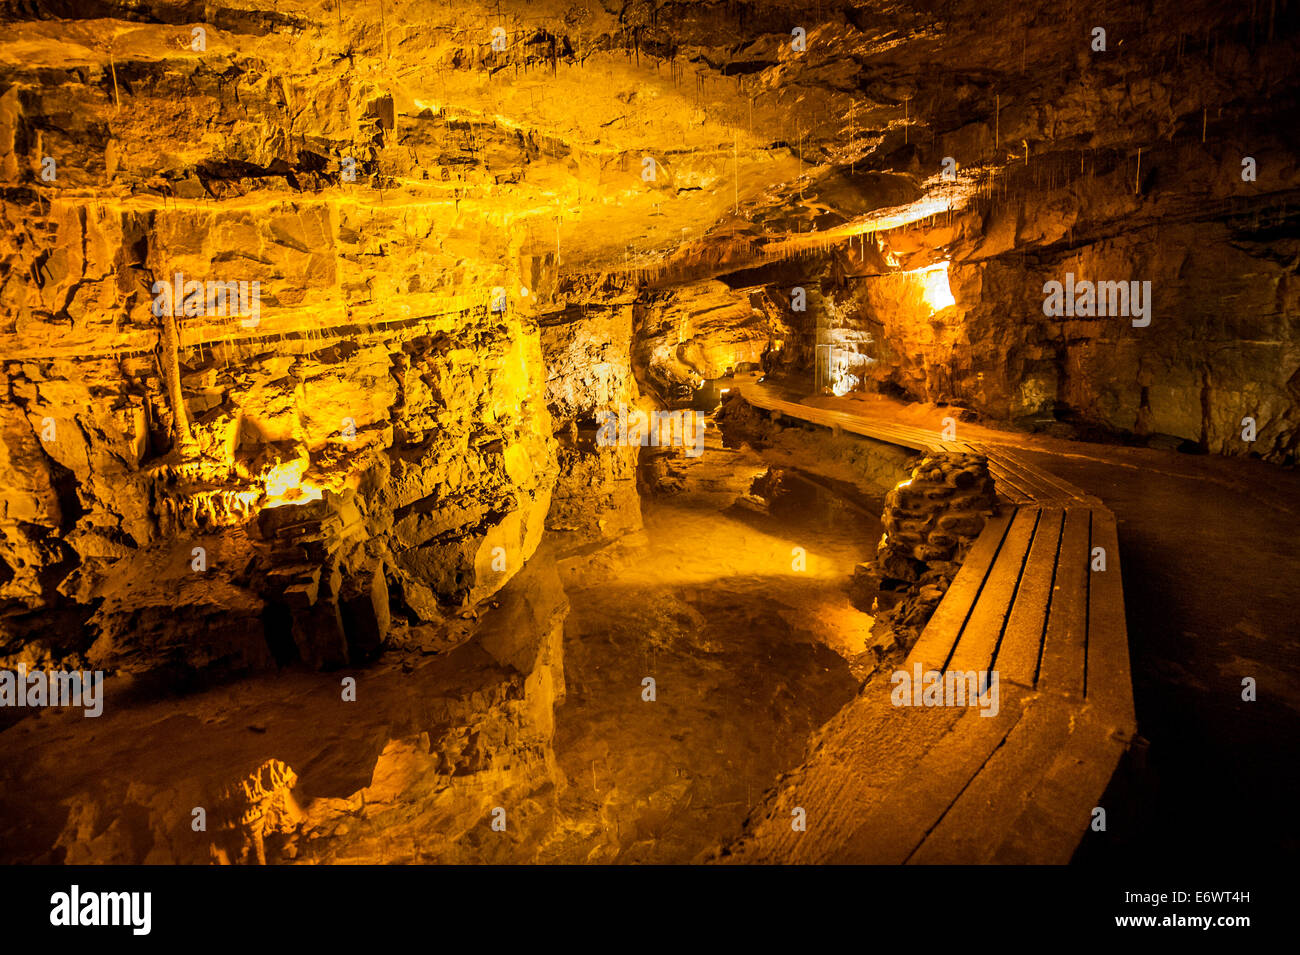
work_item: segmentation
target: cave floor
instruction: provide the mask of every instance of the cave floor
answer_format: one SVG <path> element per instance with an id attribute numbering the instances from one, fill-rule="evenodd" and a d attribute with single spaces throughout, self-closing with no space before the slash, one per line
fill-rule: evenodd
<path id="1" fill-rule="evenodd" d="M 554 708 L 553 754 L 526 753 L 517 768 L 468 765 L 495 730 L 483 713 L 509 713 L 501 663 L 468 638 L 479 622 L 458 619 L 447 649 L 399 648 L 358 675 L 362 703 L 340 724 L 339 675 L 288 670 L 180 696 L 115 706 L 85 732 L 79 713 L 37 713 L 4 731 L 5 759 L 0 771 L 0 852 L 7 861 L 207 861 L 207 838 L 189 836 L 189 813 L 206 794 L 273 755 L 296 769 L 307 825 L 291 843 L 271 845 L 271 861 L 416 862 L 426 861 L 685 862 L 730 839 L 778 776 L 803 762 L 811 735 L 853 696 L 869 666 L 862 654 L 872 618 L 851 607 L 843 588 L 855 564 L 869 557 L 882 530 L 875 518 L 841 499 L 804 488 L 766 509 L 734 504 L 766 466 L 752 451 L 724 449 L 710 430 L 702 458 L 665 458 L 655 492 L 643 497 L 644 532 L 581 559 L 556 560 L 546 544 L 507 590 L 561 608 L 565 696 Z M 1105 845 L 1086 841 L 1077 858 L 1106 865 L 1148 861 L 1234 861 L 1296 847 L 1297 750 L 1300 740 L 1300 652 L 1296 624 L 1300 581 L 1294 573 L 1300 476 L 1259 462 L 1016 434 L 962 422 L 963 438 L 1018 445 L 1039 465 L 1103 499 L 1118 517 L 1139 730 L 1150 746 L 1138 746 L 1105 797 L 1112 822 Z M 492 840 L 483 815 L 508 789 L 513 810 L 509 839 Z M 943 410 L 914 404 L 891 409 L 898 420 L 930 427 Z M 1259 702 L 1240 701 L 1244 676 L 1258 680 Z M 465 749 L 448 735 L 448 723 L 470 728 Z M 655 700 L 643 699 L 647 676 L 655 680 Z M 461 761 L 449 778 L 446 758 Z"/>
<path id="2" fill-rule="evenodd" d="M 113 680 L 113 705 L 88 725 L 77 710 L 36 711 L 4 732 L 5 759 L 0 767 L 0 858 L 10 862 L 129 863 L 208 862 L 210 845 L 224 838 L 212 795 L 272 757 L 296 772 L 297 833 L 266 838 L 270 862 L 687 862 L 730 838 L 779 775 L 803 761 L 810 735 L 855 695 L 866 672 L 865 642 L 873 618 L 850 605 L 844 586 L 855 564 L 869 557 L 881 532 L 877 518 L 831 494 L 798 485 L 769 510 L 732 506 L 766 466 L 753 452 L 725 450 L 711 430 L 705 455 L 694 461 L 678 453 L 667 463 L 668 491 L 644 498 L 645 527 L 632 543 L 598 551 L 585 566 L 560 571 L 546 544 L 479 619 L 455 619 L 427 642 L 397 647 L 357 674 L 357 703 L 340 702 L 340 675 L 294 668 L 176 695 L 130 699 L 130 681 Z M 549 697 L 532 702 L 515 695 L 516 675 L 481 644 L 486 630 L 518 630 L 523 620 L 537 625 L 521 642 L 547 641 L 544 630 L 562 620 L 562 668 L 566 695 L 554 705 L 554 738 L 511 743 L 529 725 L 549 725 Z M 512 807 L 507 837 L 488 831 L 487 812 L 500 802 Z M 212 813 L 209 832 L 195 832 L 189 824 L 196 805 Z M 656 680 L 654 701 L 643 700 L 645 677 Z M 543 609 L 533 616 L 510 615 L 521 604 Z"/>
<path id="3" fill-rule="evenodd" d="M 1293 809 L 1300 794 L 1300 773 L 1293 755 L 1300 750 L 1300 581 L 1296 571 L 1300 533 L 1300 474 L 1256 460 L 1088 442 L 1001 430 L 963 421 L 958 424 L 959 439 L 1021 447 L 1034 464 L 1100 498 L 1117 516 L 1139 734 L 1150 744 L 1146 752 L 1137 751 L 1116 778 L 1106 798 L 1116 808 L 1105 849 L 1085 841 L 1077 859 L 1116 863 L 1154 859 L 1239 862 L 1251 855 L 1300 850 L 1300 830 Z M 805 399 L 816 406 L 883 417 L 935 431 L 954 409 L 858 394 Z M 1257 702 L 1242 701 L 1242 678 L 1257 680 Z"/>
<path id="4" fill-rule="evenodd" d="M 855 564 L 869 557 L 881 532 L 879 522 L 829 495 L 798 489 L 774 503 L 773 514 L 728 507 L 766 467 L 752 452 L 722 449 L 712 431 L 704 455 L 695 461 L 678 456 L 670 467 L 679 490 L 670 496 L 649 496 L 644 501 L 646 544 L 633 559 L 589 582 L 580 576 L 565 583 L 571 606 L 565 637 L 566 702 L 557 708 L 556 755 L 568 786 L 561 828 L 572 834 L 556 842 L 552 861 L 686 862 L 730 837 L 778 776 L 802 762 L 810 735 L 853 697 L 865 672 L 857 665 L 873 618 L 851 607 L 843 588 Z M 643 700 L 643 679 L 654 678 L 656 700 Z M 804 548 L 803 570 L 792 569 L 799 562 L 793 548 Z"/>

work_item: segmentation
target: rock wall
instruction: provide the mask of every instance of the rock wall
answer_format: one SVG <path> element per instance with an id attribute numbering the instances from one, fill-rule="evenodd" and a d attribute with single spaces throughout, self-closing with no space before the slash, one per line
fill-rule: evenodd
<path id="1" fill-rule="evenodd" d="M 632 362 L 638 376 L 664 404 L 688 403 L 702 380 L 719 378 L 745 364 L 759 365 L 771 339 L 779 335 L 747 294 L 736 292 L 720 281 L 690 284 L 670 291 L 643 293 L 637 301 Z"/>
<path id="2" fill-rule="evenodd" d="M 568 309 L 548 317 L 542 329 L 542 345 L 548 371 L 547 402 L 556 431 L 558 474 L 546 523 L 560 554 L 634 533 L 642 529 L 641 504 L 636 481 L 640 446 L 596 446 L 599 415 L 618 412 L 619 406 L 636 407 L 642 400 L 630 357 L 633 340 L 633 307 L 631 301 L 618 298 L 594 310 Z"/>
<path id="3" fill-rule="evenodd" d="M 449 329 L 429 335 L 427 327 L 386 334 L 376 331 L 317 345 L 306 339 L 267 351 L 247 346 L 190 349 L 177 361 L 192 441 L 175 441 L 161 422 L 167 392 L 146 358 L 138 361 L 138 377 L 122 376 L 123 362 L 66 358 L 10 365 L 6 379 L 24 418 L 11 421 L 8 472 L 17 493 L 8 498 L 3 553 L 8 640 L 44 631 L 49 609 L 99 607 L 88 619 L 85 650 L 93 662 L 133 669 L 158 652 L 144 634 L 141 617 L 152 604 L 168 618 L 180 656 L 201 667 L 229 655 L 233 664 L 261 663 L 256 646 L 232 647 L 202 619 L 224 606 L 254 632 L 263 612 L 277 605 L 309 610 L 321 585 L 333 605 L 350 589 L 392 588 L 402 612 L 414 622 L 438 621 L 446 610 L 478 601 L 504 583 L 537 546 L 557 470 L 548 412 L 536 399 L 544 372 L 536 330 L 485 310 L 461 316 Z M 328 648 L 298 646 L 303 659 L 336 663 L 349 659 L 339 633 Z M 254 547 L 243 530 L 255 518 L 266 546 Z M 48 417 L 51 440 L 35 443 L 21 432 L 38 433 Z M 387 617 L 386 597 L 379 596 L 375 613 Z"/>
<path id="4" fill-rule="evenodd" d="M 869 149 L 868 159 L 818 139 L 818 168 L 766 223 L 803 219 L 800 235 L 765 247 L 750 268 L 718 276 L 792 326 L 781 365 L 811 379 L 816 343 L 834 345 L 862 386 L 920 400 L 958 404 L 999 422 L 1071 424 L 1083 436 L 1102 434 L 1289 463 L 1300 449 L 1300 333 L 1296 326 L 1297 213 L 1300 185 L 1294 112 L 1300 100 L 1291 64 L 1300 18 L 1295 10 L 1156 3 L 1117 12 L 1040 7 L 964 9 L 946 4 L 937 27 L 942 56 L 915 32 L 888 51 L 865 55 L 864 73 L 894 80 L 895 125 L 865 120 L 881 103 L 856 101 L 840 139 Z M 1080 281 L 1150 282 L 1150 315 L 1046 315 L 1045 286 L 1070 274 Z M 1082 24 L 1089 16 L 1107 31 L 1107 47 L 1093 50 Z M 793 310 L 791 288 L 807 289 L 807 312 Z M 804 77 L 829 68 L 829 60 L 799 62 Z"/>
<path id="5" fill-rule="evenodd" d="M 0 481 L 0 663 L 92 660 L 118 668 L 243 669 L 299 657 L 326 666 L 367 656 L 387 626 L 422 626 L 480 603 L 524 564 L 547 518 L 588 542 L 638 526 L 630 459 L 585 456 L 583 431 L 598 410 L 639 395 L 666 405 L 685 402 L 698 381 L 750 361 L 809 373 L 823 343 L 852 358 L 843 373 L 896 394 L 963 405 L 995 420 L 1043 419 L 1287 462 L 1297 453 L 1300 365 L 1296 330 L 1297 90 L 1291 64 L 1300 11 L 1169 0 L 1124 10 L 948 1 L 886 8 L 784 1 L 627 4 L 366 2 L 331 8 L 314 0 L 204 4 L 144 2 L 14 7 L 0 27 Z M 1044 316 L 1042 286 L 1065 276 L 1152 282 L 1152 322 Z M 1080 23 L 1103 18 L 1110 46 L 1094 51 Z M 232 314 L 226 282 L 251 292 Z"/>
<path id="6" fill-rule="evenodd" d="M 390 621 L 425 624 L 488 597 L 522 566 L 539 541 L 557 468 L 536 313 L 554 287 L 553 256 L 524 249 L 529 235 L 478 200 L 499 181 L 517 180 L 538 144 L 498 123 L 416 105 L 416 91 L 376 81 L 385 43 L 363 17 L 323 19 L 306 3 L 282 11 L 217 8 L 192 48 L 188 11 L 164 5 L 138 12 L 105 34 L 91 20 L 34 21 L 0 27 L 5 86 L 0 102 L 6 232 L 0 288 L 0 478 L 9 492 L 0 506 L 0 660 L 77 658 L 121 671 L 245 669 L 298 658 L 323 667 L 363 659 L 383 640 Z M 255 307 L 233 311 L 211 289 L 214 282 L 256 283 Z M 335 60 L 331 49 L 352 50 L 362 63 Z M 161 302 L 174 283 L 184 294 Z"/>

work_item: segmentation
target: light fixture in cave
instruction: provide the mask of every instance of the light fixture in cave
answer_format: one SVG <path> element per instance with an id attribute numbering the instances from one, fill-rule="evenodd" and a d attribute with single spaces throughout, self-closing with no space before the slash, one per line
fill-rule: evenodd
<path id="1" fill-rule="evenodd" d="M 935 265 L 916 270 L 922 286 L 922 297 L 933 314 L 957 303 L 950 290 L 949 277 L 949 262 L 946 261 Z"/>

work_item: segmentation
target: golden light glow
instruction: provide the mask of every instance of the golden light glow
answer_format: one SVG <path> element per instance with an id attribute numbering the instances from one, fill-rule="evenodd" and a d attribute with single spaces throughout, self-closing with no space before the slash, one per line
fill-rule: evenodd
<path id="1" fill-rule="evenodd" d="M 956 304 L 950 288 L 948 271 L 949 262 L 943 263 L 917 270 L 918 276 L 922 283 L 922 297 L 933 313 L 943 309 Z"/>
<path id="2" fill-rule="evenodd" d="M 825 246 L 830 243 L 854 238 L 863 233 L 873 234 L 882 233 L 954 211 L 962 210 L 976 191 L 973 182 L 958 184 L 943 195 L 925 197 L 913 203 L 878 210 L 827 230 L 802 234 L 770 243 L 763 247 L 763 254 L 769 258 L 780 258 L 801 250 Z"/>
<path id="3" fill-rule="evenodd" d="M 297 460 L 278 464 L 271 468 L 265 478 L 267 501 L 266 507 L 277 507 L 289 504 L 299 504 L 321 499 L 323 495 L 322 489 L 309 482 L 302 481 L 302 474 L 306 467 L 306 461 Z"/>

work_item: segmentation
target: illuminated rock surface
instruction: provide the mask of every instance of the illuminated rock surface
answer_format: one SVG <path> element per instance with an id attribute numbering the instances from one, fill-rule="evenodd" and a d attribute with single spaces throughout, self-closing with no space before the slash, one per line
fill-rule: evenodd
<path id="1" fill-rule="evenodd" d="M 809 384 L 828 344 L 842 364 L 839 383 L 908 401 L 929 428 L 941 417 L 1293 464 L 1300 444 L 1295 9 L 1162 0 L 1140 11 L 989 3 L 475 2 L 79 2 L 19 4 L 0 25 L 0 664 L 102 668 L 124 704 L 102 723 L 122 750 L 101 788 L 89 768 L 39 794 L 50 804 L 4 855 L 27 861 L 685 861 L 722 839 L 867 675 L 869 620 L 838 590 L 881 535 L 826 531 L 835 558 L 780 611 L 766 575 L 814 530 L 746 524 L 731 508 L 765 469 L 806 467 L 873 503 L 900 479 L 908 454 L 751 420 L 728 450 L 711 430 L 707 462 L 593 441 L 602 411 L 687 405 L 705 382 L 752 365 Z M 706 769 L 699 737 L 602 775 L 623 756 L 592 727 L 621 728 L 645 674 L 624 658 L 649 646 L 691 645 L 668 673 L 725 702 L 683 705 L 676 718 L 721 723 L 756 705 L 772 722 L 718 743 L 726 770 Z M 1044 315 L 1044 283 L 1079 279 L 1152 282 L 1151 317 Z M 254 814 L 196 841 L 190 809 L 218 802 L 271 761 L 303 813 Z M 31 761 L 4 778 L 25 788 L 69 762 L 43 748 L 53 715 L 4 730 Z M 218 314 L 210 293 L 186 315 L 189 282 L 258 283 L 256 314 Z M 744 633 L 790 671 L 789 684 L 745 671 Z M 370 704 L 339 703 L 338 679 L 355 672 Z M 180 282 L 179 316 L 156 307 L 156 284 Z M 705 803 L 710 815 L 674 832 L 669 815 Z M 511 807 L 504 842 L 483 821 L 501 804 Z M 564 707 L 567 638 L 580 676 Z M 747 576 L 748 545 L 763 546 L 764 573 Z M 626 701 L 591 674 L 626 675 Z M 152 745 L 180 762 L 147 771 Z M 1092 27 L 1107 28 L 1107 51 L 1089 50 Z M 311 740 L 318 726 L 346 726 L 339 739 Z M 168 696 L 203 689 L 190 709 Z"/>

